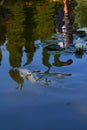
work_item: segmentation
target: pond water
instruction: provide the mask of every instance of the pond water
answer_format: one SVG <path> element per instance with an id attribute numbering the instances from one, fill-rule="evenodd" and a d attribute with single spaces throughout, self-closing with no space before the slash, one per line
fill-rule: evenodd
<path id="1" fill-rule="evenodd" d="M 40 45 L 37 47 L 34 46 L 35 41 L 37 42 L 40 40 L 42 43 L 44 40 L 51 39 L 51 34 L 55 33 L 55 28 L 54 19 L 52 19 L 54 11 L 54 3 L 50 4 L 47 0 L 44 4 L 37 1 L 34 5 L 32 0 L 30 3 L 26 2 L 26 4 L 22 3 L 14 2 L 13 7 L 11 2 L 7 2 L 4 6 L 0 6 L 0 105 L 0 129 L 3 130 L 19 130 L 17 129 L 24 130 L 46 130 L 50 129 L 61 130 L 87 130 L 87 52 L 81 55 L 77 55 L 73 53 L 69 53 L 55 54 L 54 51 L 49 51 L 45 48 Z M 76 14 L 75 24 L 73 25 L 75 29 L 79 20 L 82 26 L 87 26 L 86 19 L 87 15 L 83 17 L 83 12 L 87 12 L 87 5 L 85 1 L 82 4 L 79 0 L 76 10 L 79 14 Z M 21 77 L 19 70 L 21 69 L 27 69 L 33 72 L 40 71 L 40 80 L 34 81 L 30 80 L 25 77 Z M 80 14 L 80 18 L 78 15 Z M 71 61 L 70 63 L 67 61 Z"/>

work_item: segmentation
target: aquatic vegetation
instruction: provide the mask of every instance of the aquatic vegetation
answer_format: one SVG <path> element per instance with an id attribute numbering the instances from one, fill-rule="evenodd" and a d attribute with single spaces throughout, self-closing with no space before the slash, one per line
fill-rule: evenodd
<path id="1" fill-rule="evenodd" d="M 48 54 L 53 54 L 51 55 L 60 54 L 69 54 L 74 53 L 81 54 L 85 52 L 86 50 L 87 52 L 87 37 L 86 36 L 83 38 L 79 37 L 77 34 L 73 35 L 73 42 L 71 44 L 70 43 L 68 47 L 66 47 L 66 41 L 64 44 L 64 39 L 62 38 L 64 38 L 63 34 L 57 33 L 56 33 L 52 35 L 51 38 L 52 39 L 45 40 L 42 42 L 41 40 L 37 40 L 34 42 L 34 46 L 36 47 L 40 47 L 40 46 L 44 49 L 45 47 L 48 51 Z"/>
<path id="2" fill-rule="evenodd" d="M 73 42 L 75 42 L 76 53 L 80 54 L 85 52 L 87 49 L 87 42 L 80 38 L 79 38 Z"/>

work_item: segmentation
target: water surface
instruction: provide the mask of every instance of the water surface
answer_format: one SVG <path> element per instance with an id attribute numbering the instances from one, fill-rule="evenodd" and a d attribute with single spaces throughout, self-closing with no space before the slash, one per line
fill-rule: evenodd
<path id="1" fill-rule="evenodd" d="M 10 2 L 4 6 L 0 6 L 0 62 L 0 120 L 0 129 L 3 130 L 36 130 L 36 129 L 41 130 L 47 129 L 63 130 L 67 129 L 68 130 L 86 130 L 87 128 L 87 68 L 87 52 L 82 55 L 75 55 L 74 53 L 68 54 L 57 54 L 49 53 L 47 49 L 46 49 L 41 46 L 39 48 L 35 48 L 34 43 L 37 40 L 41 40 L 42 42 L 47 39 L 50 39 L 52 34 L 55 33 L 55 20 L 53 16 L 54 12 L 55 12 L 54 3 L 49 4 L 49 2 L 44 3 L 37 2 L 34 6 L 32 2 L 28 4 L 20 3 L 15 2 L 12 7 Z M 42 80 L 35 82 L 30 81 L 25 78 L 21 77 L 19 72 L 20 68 L 24 69 L 28 69 L 32 71 L 36 71 L 38 70 L 43 74 Z M 83 5 L 78 4 L 76 9 L 79 10 L 80 18 L 77 13 L 74 27 L 75 29 L 79 20 L 82 26 L 87 26 L 85 18 L 86 16 L 83 17 L 83 11 L 86 11 L 86 3 L 84 0 Z M 70 65 L 66 64 L 69 59 L 73 61 Z"/>

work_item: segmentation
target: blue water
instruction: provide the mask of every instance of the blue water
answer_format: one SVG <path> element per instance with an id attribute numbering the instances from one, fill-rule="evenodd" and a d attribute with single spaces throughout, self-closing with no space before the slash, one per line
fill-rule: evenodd
<path id="1" fill-rule="evenodd" d="M 49 1 L 36 1 L 31 0 L 31 2 L 21 3 L 23 2 L 4 2 L 4 5 L 0 6 L 0 66 L 0 130 L 87 130 L 87 51 L 82 55 L 75 55 L 74 53 L 57 55 L 44 49 L 40 46 L 39 48 L 34 49 L 34 41 L 39 39 L 42 41 L 50 39 L 52 34 L 55 33 L 54 14 L 56 11 L 54 7 L 54 3 L 50 3 Z M 78 22 L 80 22 L 82 27 L 87 27 L 86 17 L 87 7 L 86 1 L 82 2 L 76 0 L 79 4 L 73 3 L 76 9 L 75 14 L 75 22 L 73 26 L 75 30 L 78 26 Z M 41 79 L 35 82 L 33 82 L 25 78 L 20 76 L 19 71 L 22 67 L 22 69 L 27 69 L 31 71 L 35 71 L 39 70 L 42 75 Z M 64 65 L 70 58 L 72 62 L 71 64 Z"/>
<path id="2" fill-rule="evenodd" d="M 24 78 L 24 82 L 22 88 L 22 90 L 20 90 L 20 86 L 21 85 L 16 82 L 10 77 L 9 72 L 11 68 L 7 60 L 9 55 L 5 48 L 4 46 L 3 53 L 3 59 L 2 64 L 3 64 L 0 68 L 0 103 L 0 129 L 3 130 L 19 130 L 17 129 L 26 130 L 37 130 L 35 129 L 42 130 L 47 129 L 63 130 L 67 129 L 68 130 L 86 130 L 87 128 L 87 75 L 87 68 L 86 70 L 87 62 L 87 54 L 83 54 L 82 58 L 77 58 L 74 54 L 66 55 L 61 55 L 60 58 L 63 62 L 71 58 L 73 61 L 72 65 L 59 67 L 53 66 L 49 69 L 51 73 L 57 72 L 55 73 L 66 73 L 71 74 L 70 76 L 60 77 L 62 78 L 50 77 L 48 74 L 47 78 L 51 80 L 50 84 L 48 86 L 44 84 L 41 82 L 34 82 L 34 83 Z M 47 70 L 47 67 L 42 64 L 42 47 L 39 47 L 34 54 L 33 61 L 28 65 L 24 67 L 23 65 L 19 68 L 18 69 L 22 68 L 26 68 L 32 70 L 32 71 L 37 70 L 39 70 L 43 72 Z M 54 60 L 54 55 L 50 55 L 50 61 L 51 65 Z M 25 62 L 26 57 L 24 52 L 22 61 Z M 37 59 L 36 57 L 38 57 L 38 61 Z"/>

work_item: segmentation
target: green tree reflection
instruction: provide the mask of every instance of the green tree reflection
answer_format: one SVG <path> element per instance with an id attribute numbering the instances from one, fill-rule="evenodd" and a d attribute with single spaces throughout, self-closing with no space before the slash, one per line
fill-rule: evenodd
<path id="1" fill-rule="evenodd" d="M 6 29 L 5 25 L 0 25 L 0 46 L 4 45 L 4 43 L 6 39 Z"/>
<path id="2" fill-rule="evenodd" d="M 9 73 L 11 77 L 14 81 L 18 83 L 18 86 L 17 89 L 18 87 L 22 90 L 23 85 L 24 81 L 24 79 L 20 76 L 19 71 L 15 69 L 14 71 L 13 69 L 9 71 Z"/>
<path id="3" fill-rule="evenodd" d="M 49 73 L 50 70 L 52 66 L 60 67 L 70 65 L 74 62 L 73 61 L 72 59 L 69 59 L 65 61 L 60 60 L 60 56 L 62 55 L 58 54 L 53 55 L 53 63 L 50 63 L 50 59 L 51 55 L 49 54 L 48 53 L 48 49 L 44 48 L 43 51 L 43 56 L 42 60 L 43 66 L 44 64 L 47 68 L 47 71 L 44 73 Z"/>
<path id="4" fill-rule="evenodd" d="M 36 5 L 35 20 L 36 24 L 36 28 L 35 33 L 37 34 L 37 38 L 38 37 L 42 40 L 47 39 L 51 36 L 55 29 L 54 20 L 55 22 L 54 14 L 55 10 L 54 6 L 55 8 L 55 3 L 51 3 L 47 0 L 45 0 L 43 4 L 43 2 L 37 2 Z"/>
<path id="5" fill-rule="evenodd" d="M 49 60 L 50 58 L 50 54 L 48 54 L 48 51 L 45 47 L 43 50 L 43 55 L 42 60 L 43 66 L 44 64 L 47 68 L 47 71 L 45 72 L 49 72 L 51 67 L 52 67 L 52 66 Z"/>
<path id="6" fill-rule="evenodd" d="M 5 16 L 5 11 L 6 9 L 2 6 L 0 6 L 0 46 L 4 44 L 6 37 L 6 29 Z"/>
<path id="7" fill-rule="evenodd" d="M 33 14 L 34 7 L 32 6 L 28 6 L 23 3 L 17 2 L 16 2 L 13 7 L 10 7 L 10 11 L 12 14 L 12 16 L 8 22 L 7 30 L 7 34 L 8 40 L 7 48 L 10 54 L 10 59 L 9 57 L 10 63 L 10 65 L 13 67 L 20 67 L 21 63 L 22 56 L 23 52 L 23 47 L 25 48 L 26 56 L 27 56 L 27 60 L 25 64 L 23 65 L 25 65 L 29 64 L 32 60 L 33 58 L 33 54 L 35 50 L 34 43 L 34 38 L 35 40 L 33 33 L 34 35 L 34 30 L 33 32 L 34 26 L 34 22 L 33 18 L 34 12 Z"/>
<path id="8" fill-rule="evenodd" d="M 24 24 L 25 24 L 24 32 L 25 44 L 24 45 L 27 58 L 27 60 L 25 64 L 23 65 L 31 64 L 29 63 L 33 60 L 33 56 L 35 51 L 34 43 L 35 35 L 34 36 L 35 31 L 34 33 L 35 23 L 33 18 L 34 16 L 34 12 L 35 6 L 33 5 L 27 6 L 26 4 L 25 8 L 24 13 L 25 11 L 25 16 L 26 16 Z"/>
<path id="9" fill-rule="evenodd" d="M 1 66 L 2 58 L 2 51 L 0 47 L 0 64 Z"/>
<path id="10" fill-rule="evenodd" d="M 5 17 L 6 9 L 2 6 L 0 6 L 0 47 L 4 45 L 6 38 L 6 26 Z M 0 66 L 1 64 L 3 55 L 2 54 L 2 48 L 0 48 Z"/>
<path id="11" fill-rule="evenodd" d="M 87 21 L 86 23 L 87 19 L 87 14 L 86 16 L 87 12 L 87 1 L 85 0 L 84 1 L 84 2 L 80 0 L 76 1 L 78 2 L 78 4 L 75 11 L 76 14 L 75 23 L 77 26 L 78 22 L 82 24 L 80 25 L 84 26 L 82 27 L 87 26 Z"/>
<path id="12" fill-rule="evenodd" d="M 24 8 L 23 4 L 22 4 L 18 2 L 16 2 L 11 8 L 10 6 L 11 13 L 12 11 L 12 16 L 8 23 L 7 28 L 7 35 L 8 41 L 7 48 L 10 54 L 10 65 L 13 67 L 19 67 L 21 64 L 22 53 L 22 49 L 24 42 L 23 34 L 24 30 L 24 22 L 25 18 L 24 13 Z"/>

